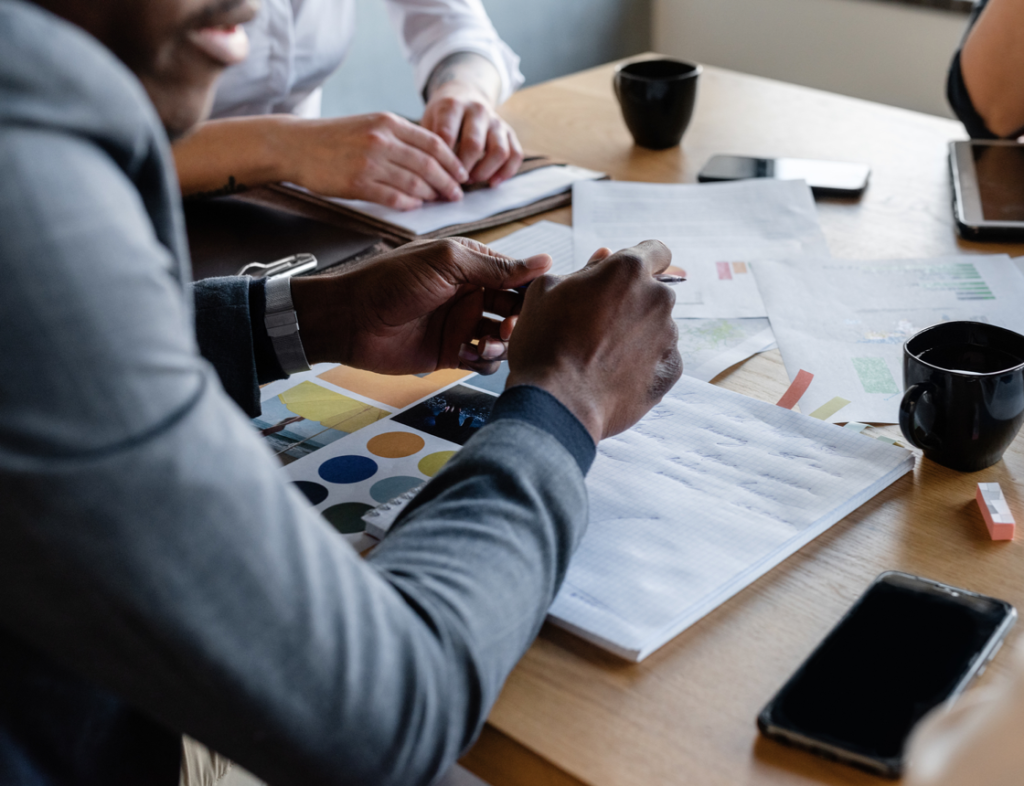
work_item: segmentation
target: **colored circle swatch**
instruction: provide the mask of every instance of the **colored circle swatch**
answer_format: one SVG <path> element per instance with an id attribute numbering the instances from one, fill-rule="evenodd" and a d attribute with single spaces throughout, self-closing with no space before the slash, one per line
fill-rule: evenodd
<path id="1" fill-rule="evenodd" d="M 403 458 L 419 452 L 425 445 L 424 439 L 418 435 L 408 432 L 397 431 L 381 434 L 370 439 L 367 445 L 367 450 L 374 455 L 384 458 Z"/>
<path id="2" fill-rule="evenodd" d="M 354 534 L 365 531 L 365 523 L 362 519 L 363 515 L 374 507 L 363 503 L 349 502 L 334 505 L 324 510 L 322 514 L 337 531 L 343 534 Z"/>
<path id="3" fill-rule="evenodd" d="M 309 481 L 295 481 L 294 484 L 305 496 L 312 505 L 317 505 L 323 502 L 327 497 L 329 493 L 325 487 L 317 483 Z"/>
<path id="4" fill-rule="evenodd" d="M 418 468 L 420 472 L 429 477 L 434 477 L 456 453 L 456 451 L 442 451 L 430 454 L 422 459 L 418 464 Z"/>
<path id="5" fill-rule="evenodd" d="M 324 480 L 332 483 L 343 484 L 357 483 L 372 477 L 377 471 L 378 467 L 377 463 L 368 457 L 353 455 L 334 457 L 322 463 L 318 472 L 319 476 Z"/>
<path id="6" fill-rule="evenodd" d="M 370 489 L 370 496 L 379 503 L 383 503 L 401 495 L 424 482 L 421 478 L 409 476 L 396 476 L 379 480 Z"/>

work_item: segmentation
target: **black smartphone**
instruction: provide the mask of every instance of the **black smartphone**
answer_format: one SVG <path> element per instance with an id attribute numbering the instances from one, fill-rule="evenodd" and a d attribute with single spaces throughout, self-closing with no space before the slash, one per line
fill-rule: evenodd
<path id="1" fill-rule="evenodd" d="M 1024 239 L 1024 145 L 1014 141 L 998 140 L 988 141 L 974 140 L 950 143 L 950 170 L 953 183 L 954 203 L 953 208 L 958 230 L 963 238 L 973 240 Z"/>
<path id="2" fill-rule="evenodd" d="M 916 723 L 933 708 L 956 697 L 995 655 L 1017 615 L 1009 603 L 901 572 L 885 572 L 878 577 L 758 716 L 758 727 L 765 736 L 889 777 L 898 778 L 903 770 L 905 744 Z"/>
<path id="3" fill-rule="evenodd" d="M 789 158 L 759 158 L 729 155 L 714 155 L 698 173 L 698 181 L 703 182 L 727 181 L 754 178 L 771 178 L 783 180 L 805 180 L 816 195 L 857 196 L 866 189 L 871 169 L 866 164 L 820 160 Z"/>

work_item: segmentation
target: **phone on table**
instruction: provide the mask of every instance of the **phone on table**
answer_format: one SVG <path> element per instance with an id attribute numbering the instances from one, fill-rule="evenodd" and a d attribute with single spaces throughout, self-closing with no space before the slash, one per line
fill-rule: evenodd
<path id="1" fill-rule="evenodd" d="M 1014 608 L 1009 603 L 901 572 L 885 572 L 878 577 L 758 716 L 758 727 L 765 736 L 889 777 L 898 778 L 903 770 L 905 744 L 916 723 L 933 708 L 956 697 L 974 677 L 983 672 L 1017 618 Z"/>
<path id="2" fill-rule="evenodd" d="M 703 182 L 727 181 L 754 178 L 771 178 L 783 180 L 805 180 L 816 195 L 858 196 L 866 189 L 871 169 L 866 164 L 820 160 L 791 158 L 762 158 L 728 155 L 714 155 L 698 173 L 698 181 Z"/>
<path id="3" fill-rule="evenodd" d="M 1024 146 L 1016 141 L 998 140 L 974 140 L 950 143 L 950 166 L 954 196 L 954 213 L 959 233 L 966 239 L 975 240 L 1024 238 Z"/>

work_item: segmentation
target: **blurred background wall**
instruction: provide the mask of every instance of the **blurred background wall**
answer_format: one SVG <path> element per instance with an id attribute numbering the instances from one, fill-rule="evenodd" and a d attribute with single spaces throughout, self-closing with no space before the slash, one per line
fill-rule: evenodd
<path id="1" fill-rule="evenodd" d="M 930 113 L 950 116 L 944 97 L 945 73 L 968 18 L 964 13 L 887 0 L 483 0 L 500 34 L 521 57 L 527 85 L 651 49 L 675 56 Z M 357 0 L 358 28 L 350 58 L 325 85 L 324 115 L 350 114 L 385 109 L 418 118 L 422 105 L 382 0 Z"/>
<path id="2" fill-rule="evenodd" d="M 651 0 L 484 0 L 484 5 L 501 36 L 522 58 L 521 67 L 528 85 L 650 49 L 651 35 Z M 411 71 L 402 57 L 398 37 L 388 18 L 384 3 L 380 0 L 357 0 L 357 32 L 349 58 L 325 85 L 323 111 L 325 115 L 351 114 L 384 109 L 419 118 L 423 104 L 415 89 Z"/>

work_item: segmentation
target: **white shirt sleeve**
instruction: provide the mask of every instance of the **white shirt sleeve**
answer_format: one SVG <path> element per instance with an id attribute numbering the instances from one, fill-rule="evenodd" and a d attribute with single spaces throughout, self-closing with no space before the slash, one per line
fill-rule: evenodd
<path id="1" fill-rule="evenodd" d="M 498 70 L 502 85 L 499 103 L 505 102 L 525 80 L 518 68 L 520 59 L 498 35 L 480 0 L 386 0 L 389 13 L 400 34 L 405 56 L 414 67 L 417 90 L 422 93 L 434 69 L 447 57 L 457 52 L 472 52 L 487 58 Z"/>

